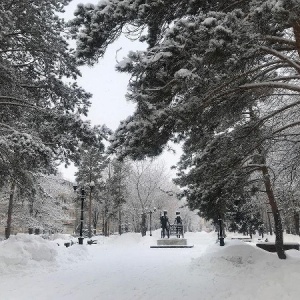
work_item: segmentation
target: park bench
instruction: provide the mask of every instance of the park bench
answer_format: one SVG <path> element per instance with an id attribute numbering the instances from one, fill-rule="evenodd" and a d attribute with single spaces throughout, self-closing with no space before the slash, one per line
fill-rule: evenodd
<path id="1" fill-rule="evenodd" d="M 97 244 L 97 241 L 95 240 L 89 240 L 88 239 L 87 244 L 92 245 L 93 244 Z"/>
<path id="2" fill-rule="evenodd" d="M 260 242 L 256 244 L 256 246 L 266 251 L 271 252 L 276 252 L 275 242 Z M 294 249 L 299 250 L 299 243 L 286 242 L 283 246 L 284 250 L 289 250 Z"/>
<path id="3" fill-rule="evenodd" d="M 172 236 L 170 235 L 175 235 L 175 236 L 184 238 L 184 236 L 183 225 L 179 224 L 173 224 L 169 226 L 169 235 Z"/>
<path id="4" fill-rule="evenodd" d="M 71 240 L 70 242 L 65 242 L 64 245 L 65 247 L 69 247 L 73 245 L 75 243 Z M 59 245 L 59 244 L 58 243 L 58 245 Z"/>
<path id="5" fill-rule="evenodd" d="M 253 240 L 249 237 L 233 237 L 230 239 L 237 240 L 238 240 L 246 242 L 250 242 Z"/>

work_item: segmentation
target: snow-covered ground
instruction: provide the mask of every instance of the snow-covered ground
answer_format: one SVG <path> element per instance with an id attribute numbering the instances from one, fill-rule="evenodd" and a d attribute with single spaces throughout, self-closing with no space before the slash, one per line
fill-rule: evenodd
<path id="1" fill-rule="evenodd" d="M 216 233 L 185 233 L 189 244 L 193 244 L 194 248 L 178 249 L 162 249 L 150 248 L 150 245 L 155 245 L 160 233 L 156 230 L 151 238 L 148 234 L 144 239 L 140 234 L 128 233 L 121 236 L 115 235 L 108 238 L 97 236 L 98 244 L 92 245 L 80 245 L 76 244 L 68 248 L 63 245 L 69 240 L 67 236 L 57 236 L 53 241 L 45 240 L 38 236 L 19 234 L 5 241 L 0 242 L 0 299 L 10 300 L 79 299 L 87 300 L 94 299 L 116 300 L 155 299 L 173 300 L 180 299 L 198 300 L 215 299 L 250 299 L 263 300 L 270 299 L 274 300 L 299 299 L 300 295 L 300 252 L 295 250 L 287 251 L 288 259 L 283 261 L 278 259 L 276 254 L 266 252 L 250 244 L 227 238 L 225 247 L 220 247 L 216 241 Z M 288 236 L 287 241 L 295 240 L 299 242 L 299 238 Z"/>

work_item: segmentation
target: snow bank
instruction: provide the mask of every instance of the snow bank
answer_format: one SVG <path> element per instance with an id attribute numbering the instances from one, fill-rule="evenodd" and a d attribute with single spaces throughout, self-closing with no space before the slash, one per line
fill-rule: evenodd
<path id="1" fill-rule="evenodd" d="M 63 245 L 67 241 L 69 241 L 66 236 L 59 236 L 59 239 L 49 240 L 43 239 L 42 237 L 35 235 L 21 234 L 13 235 L 8 239 L 0 242 L 0 273 L 13 273 L 21 271 L 28 271 L 30 267 L 36 267 L 40 268 L 44 266 L 55 268 L 67 264 L 71 262 L 75 262 L 79 259 L 84 259 L 88 258 L 86 246 L 75 245 L 71 247 L 67 248 Z"/>
<path id="2" fill-rule="evenodd" d="M 286 251 L 288 258 L 284 260 L 279 260 L 276 254 L 267 252 L 254 246 L 254 244 L 226 238 L 224 247 L 220 247 L 215 232 L 208 233 L 204 232 L 186 233 L 185 238 L 195 247 L 186 249 L 151 249 L 149 245 L 155 245 L 157 240 L 160 236 L 160 230 L 156 230 L 144 237 L 136 233 L 128 233 L 121 235 L 113 235 L 109 237 L 98 236 L 94 238 L 98 241 L 96 245 L 86 245 L 86 238 L 83 245 L 75 244 L 67 249 L 63 244 L 73 237 L 66 235 L 59 235 L 52 237 L 54 241 L 43 239 L 39 236 L 20 234 L 0 243 L 0 279 L 1 299 L 11 300 L 20 299 L 24 300 L 37 299 L 51 300 L 53 299 L 80 300 L 88 297 L 92 299 L 121 300 L 153 299 L 194 300 L 202 299 L 209 300 L 221 299 L 226 300 L 263 300 L 268 299 L 277 300 L 298 299 L 300 291 L 299 283 L 300 279 L 300 252 L 295 250 Z"/>
<path id="3" fill-rule="evenodd" d="M 205 254 L 198 258 L 192 260 L 191 267 L 198 276 L 202 276 L 203 272 L 207 274 L 218 288 L 215 295 L 216 298 L 220 296 L 224 299 L 270 299 L 270 295 L 273 295 L 272 299 L 294 299 L 289 296 L 298 294 L 299 290 L 297 291 L 299 279 L 300 259 L 300 253 L 296 250 L 292 250 L 286 251 L 287 255 L 287 260 L 282 260 L 278 259 L 277 254 L 268 252 L 249 244 L 236 240 L 226 240 L 225 246 L 221 247 L 217 244 L 208 248 Z"/>
<path id="4" fill-rule="evenodd" d="M 246 243 L 239 241 L 227 241 L 224 247 L 220 247 L 218 244 L 209 248 L 209 250 L 206 254 L 195 260 L 195 265 L 201 266 L 201 267 L 211 271 L 215 271 L 221 274 L 226 274 L 230 269 L 230 274 L 234 270 L 235 272 L 241 269 L 245 270 L 255 264 L 258 264 L 266 260 L 268 263 L 279 260 L 275 254 L 271 254 L 267 252 L 246 244 Z"/>

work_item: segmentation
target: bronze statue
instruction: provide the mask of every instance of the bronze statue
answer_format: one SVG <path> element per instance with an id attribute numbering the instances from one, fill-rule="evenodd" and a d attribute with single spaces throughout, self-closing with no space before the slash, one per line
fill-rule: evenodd
<path id="1" fill-rule="evenodd" d="M 162 230 L 161 235 L 162 238 L 165 238 L 166 232 L 169 239 L 169 227 L 170 225 L 169 220 L 167 216 L 167 211 L 164 211 L 162 216 L 160 218 L 161 226 Z"/>

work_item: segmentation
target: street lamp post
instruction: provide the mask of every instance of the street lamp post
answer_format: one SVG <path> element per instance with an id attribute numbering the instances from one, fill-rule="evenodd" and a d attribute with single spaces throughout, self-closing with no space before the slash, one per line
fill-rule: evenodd
<path id="1" fill-rule="evenodd" d="M 80 191 L 81 207 L 80 227 L 80 231 L 78 241 L 81 246 L 83 243 L 84 238 L 83 235 L 83 229 L 84 211 L 84 201 L 86 197 L 84 187 L 81 187 Z M 90 190 L 90 202 L 89 213 L 90 211 L 89 218 L 89 229 L 91 229 L 91 193 L 93 189 L 94 185 L 94 182 L 90 182 L 90 186 L 89 184 Z M 73 186 L 75 193 L 78 187 L 76 183 Z M 90 235 L 90 230 L 89 233 Z"/>
<path id="2" fill-rule="evenodd" d="M 152 213 L 156 211 L 156 209 L 154 206 L 153 212 L 150 208 L 149 213 L 150 219 L 149 217 L 150 221 L 150 236 L 152 236 Z"/>
<path id="3" fill-rule="evenodd" d="M 81 202 L 81 210 L 80 227 L 80 237 L 78 239 L 79 244 L 82 245 L 83 243 L 83 214 L 84 202 L 85 196 L 85 192 L 84 188 L 81 188 L 81 196 L 80 194 Z"/>

